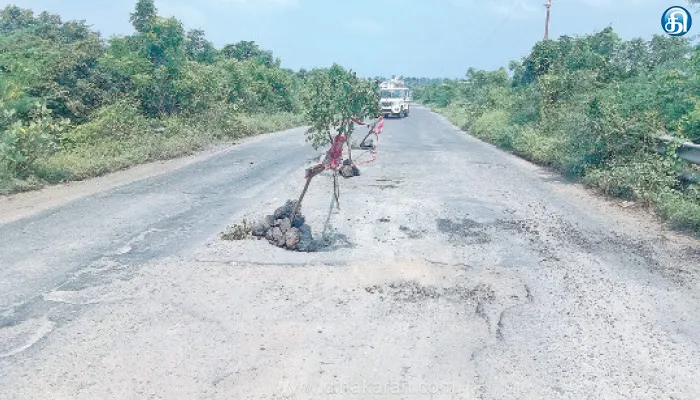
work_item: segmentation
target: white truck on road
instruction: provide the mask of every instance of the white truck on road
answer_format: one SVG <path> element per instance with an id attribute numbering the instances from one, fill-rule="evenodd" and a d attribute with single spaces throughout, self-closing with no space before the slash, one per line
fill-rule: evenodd
<path id="1" fill-rule="evenodd" d="M 380 85 L 380 103 L 382 114 L 386 117 L 393 115 L 400 118 L 409 116 L 410 111 L 411 97 L 409 88 L 405 87 L 402 81 L 398 80 L 389 81 Z"/>

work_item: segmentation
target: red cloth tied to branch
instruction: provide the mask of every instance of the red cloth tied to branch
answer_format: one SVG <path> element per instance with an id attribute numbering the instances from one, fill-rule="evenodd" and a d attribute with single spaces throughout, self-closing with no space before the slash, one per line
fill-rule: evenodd
<path id="1" fill-rule="evenodd" d="M 343 150 L 343 145 L 346 139 L 343 134 L 338 134 L 335 138 L 330 149 L 328 151 L 325 159 L 323 165 L 328 169 L 333 169 L 337 168 L 342 164 Z"/>
<path id="2" fill-rule="evenodd" d="M 319 164 L 314 167 L 307 170 L 306 178 L 309 179 L 324 170 L 334 170 L 339 168 L 343 162 L 343 146 L 347 140 L 344 134 L 339 133 L 333 140 L 331 148 L 327 152 L 323 163 Z M 377 155 L 379 134 L 381 134 L 384 126 L 384 118 L 380 117 L 376 126 L 372 129 L 372 133 L 377 137 L 377 144 L 376 144 L 370 160 L 356 165 L 354 166 L 364 165 L 375 161 Z M 351 116 L 351 120 L 361 126 L 366 126 L 368 125 Z"/>
<path id="3" fill-rule="evenodd" d="M 384 124 L 384 118 L 380 116 L 377 126 L 373 129 L 372 133 L 376 136 L 377 141 L 374 146 L 374 150 L 370 159 L 364 162 L 359 163 L 354 166 L 360 166 L 368 164 L 376 161 L 379 144 L 379 136 L 383 130 Z"/>
<path id="4" fill-rule="evenodd" d="M 382 117 L 380 117 L 380 121 L 375 130 L 376 135 L 382 134 L 380 133 L 382 132 L 384 125 L 384 118 Z"/>

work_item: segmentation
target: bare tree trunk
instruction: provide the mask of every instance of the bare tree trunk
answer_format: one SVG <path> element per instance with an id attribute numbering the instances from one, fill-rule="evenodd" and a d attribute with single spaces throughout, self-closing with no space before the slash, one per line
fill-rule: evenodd
<path id="1" fill-rule="evenodd" d="M 337 205 L 338 210 L 340 210 L 339 198 L 340 194 L 339 191 L 338 176 L 337 172 L 334 172 L 333 176 L 334 182 L 334 194 L 336 202 L 336 207 Z"/>
<path id="2" fill-rule="evenodd" d="M 310 168 L 306 170 L 306 182 L 303 190 L 295 206 L 294 212 L 293 212 L 291 221 L 293 223 L 297 216 L 301 207 L 302 202 L 305 196 L 310 185 L 312 179 L 326 169 L 321 165 L 315 166 L 317 167 Z"/>

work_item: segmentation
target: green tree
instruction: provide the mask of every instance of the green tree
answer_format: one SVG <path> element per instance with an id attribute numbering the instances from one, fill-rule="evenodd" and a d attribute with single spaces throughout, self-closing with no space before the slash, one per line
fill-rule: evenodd
<path id="1" fill-rule="evenodd" d="M 143 110 L 148 116 L 159 116 L 172 114 L 178 112 L 176 81 L 181 74 L 187 58 L 186 37 L 184 29 L 180 21 L 174 18 L 163 18 L 158 16 L 152 0 L 138 0 L 135 11 L 131 16 L 131 20 L 138 33 L 133 38 L 127 38 L 128 45 L 122 51 L 136 49 L 140 56 L 129 55 L 129 59 L 136 65 L 145 66 L 137 60 L 141 56 L 150 62 L 150 66 L 140 73 L 130 77 L 130 82 L 134 85 Z"/>
<path id="2" fill-rule="evenodd" d="M 253 41 L 242 41 L 237 43 L 226 45 L 221 51 L 221 53 L 224 57 L 231 58 L 241 61 L 248 60 L 253 60 L 258 63 L 263 65 L 270 66 L 275 65 L 279 66 L 279 62 L 274 59 L 272 52 L 263 50 Z"/>
<path id="3" fill-rule="evenodd" d="M 151 30 L 151 26 L 157 17 L 157 10 L 154 3 L 154 0 L 138 0 L 135 7 L 135 11 L 130 14 L 130 21 L 138 33 L 145 33 Z"/>
<path id="4" fill-rule="evenodd" d="M 186 45 L 187 54 L 190 60 L 210 64 L 214 63 L 216 59 L 216 50 L 211 42 L 206 39 L 205 34 L 203 30 L 190 30 L 187 34 Z"/>
<path id="5" fill-rule="evenodd" d="M 31 10 L 20 8 L 16 6 L 8 6 L 0 12 L 0 33 L 4 34 L 8 34 L 19 29 L 27 28 L 35 25 L 36 21 Z"/>
<path id="6" fill-rule="evenodd" d="M 150 25 L 150 30 L 143 33 L 140 39 L 143 40 L 147 58 L 157 67 L 164 66 L 174 75 L 177 74 L 178 69 L 184 61 L 186 57 L 185 40 L 185 33 L 181 22 L 174 18 L 167 19 L 156 17 Z"/>
<path id="7" fill-rule="evenodd" d="M 332 131 L 336 131 L 350 136 L 354 129 L 354 124 L 351 118 L 362 120 L 366 118 L 376 118 L 379 114 L 379 103 L 378 88 L 373 81 L 360 79 L 351 71 L 346 70 L 335 63 L 330 69 L 314 69 L 308 76 L 306 90 L 303 97 L 307 112 L 307 116 L 311 126 L 307 132 L 307 140 L 316 148 L 332 143 Z"/>

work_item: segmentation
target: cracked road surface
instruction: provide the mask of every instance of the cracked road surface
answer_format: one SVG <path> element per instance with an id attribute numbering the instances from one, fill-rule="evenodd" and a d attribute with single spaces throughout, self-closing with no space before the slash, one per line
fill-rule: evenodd
<path id="1" fill-rule="evenodd" d="M 320 156 L 304 140 L 300 129 L 255 138 L 202 161 L 104 191 L 0 225 L 0 399 L 314 399 L 337 398 L 392 399 L 700 399 L 700 244 L 695 240 L 669 231 L 641 210 L 623 208 L 462 133 L 434 113 L 418 106 L 408 119 L 387 121 L 376 163 L 361 168 L 362 176 L 341 181 L 341 210 L 333 209 L 331 177 L 322 174 L 312 184 L 302 209 L 317 236 L 325 236 L 329 246 L 314 254 L 291 253 L 257 240 L 223 242 L 217 236 L 227 225 L 265 215 L 300 193 L 304 169 Z"/>

